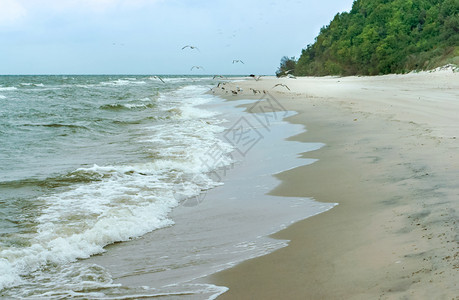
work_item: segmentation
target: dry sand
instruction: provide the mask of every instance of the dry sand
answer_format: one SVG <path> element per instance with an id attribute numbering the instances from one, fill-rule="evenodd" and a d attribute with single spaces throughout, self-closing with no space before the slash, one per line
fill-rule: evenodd
<path id="1" fill-rule="evenodd" d="M 448 70 L 440 72 L 370 77 L 339 77 L 283 79 L 267 77 L 227 83 L 213 92 L 230 98 L 234 97 L 259 99 L 266 96 L 263 90 L 269 93 L 287 109 L 299 112 L 287 121 L 304 125 L 308 131 L 289 139 L 308 142 L 324 142 L 326 146 L 314 152 L 305 153 L 304 157 L 320 159 L 316 163 L 296 168 L 276 175 L 282 181 L 270 194 L 275 195 L 309 197 L 322 202 L 338 202 L 338 206 L 327 212 L 297 223 L 278 233 L 273 237 L 291 240 L 289 246 L 268 255 L 247 261 L 213 276 L 213 283 L 229 287 L 229 291 L 218 298 L 225 299 L 459 299 L 458 203 L 459 199 L 459 74 Z M 278 83 L 286 84 L 290 90 L 283 86 L 273 86 Z M 234 96 L 231 90 L 243 89 Z M 253 89 L 261 91 L 255 94 Z"/>

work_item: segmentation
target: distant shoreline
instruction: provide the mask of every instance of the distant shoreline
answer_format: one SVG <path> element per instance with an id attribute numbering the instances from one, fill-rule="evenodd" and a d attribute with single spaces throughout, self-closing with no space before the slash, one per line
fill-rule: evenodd
<path id="1" fill-rule="evenodd" d="M 304 157 L 319 159 L 316 163 L 286 171 L 275 176 L 283 182 L 269 194 L 281 196 L 312 197 L 319 202 L 338 202 L 338 206 L 327 212 L 299 222 L 278 233 L 273 237 L 291 240 L 289 246 L 268 255 L 247 261 L 211 277 L 212 282 L 230 289 L 218 299 L 373 299 L 381 298 L 450 299 L 458 296 L 458 274 L 457 207 L 459 160 L 457 156 L 459 148 L 459 101 L 459 73 L 444 71 L 365 77 L 308 77 L 295 79 L 266 77 L 260 79 L 226 84 L 224 89 L 214 88 L 214 93 L 228 98 L 259 99 L 268 92 L 288 110 L 297 111 L 298 115 L 288 118 L 289 122 L 304 125 L 308 131 L 288 139 L 306 142 L 323 142 L 326 146 L 314 152 L 305 153 Z M 227 91 L 236 90 L 236 86 L 241 90 L 235 94 Z"/>

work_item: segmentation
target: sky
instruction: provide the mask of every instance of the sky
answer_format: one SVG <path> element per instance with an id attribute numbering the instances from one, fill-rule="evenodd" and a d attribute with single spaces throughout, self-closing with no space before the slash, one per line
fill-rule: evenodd
<path id="1" fill-rule="evenodd" d="M 301 0 L 191 0 L 0 0 L 0 74 L 150 74 L 243 75 L 247 74 L 268 75 L 275 73 L 283 56 L 299 57 L 301 50 L 313 42 L 321 27 L 328 24 L 337 13 L 351 10 L 353 0 L 323 0 L 319 1 Z M 185 45 L 192 45 L 198 49 L 186 48 L 182 50 Z"/>

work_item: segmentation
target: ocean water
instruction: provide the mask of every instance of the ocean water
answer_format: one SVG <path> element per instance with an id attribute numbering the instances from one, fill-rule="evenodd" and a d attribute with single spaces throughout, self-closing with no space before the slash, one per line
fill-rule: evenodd
<path id="1" fill-rule="evenodd" d="M 248 259 L 267 254 L 287 245 L 288 241 L 271 239 L 267 236 L 298 221 L 330 209 L 336 204 L 320 203 L 308 198 L 270 196 L 269 192 L 279 183 L 274 174 L 316 161 L 302 158 L 297 154 L 318 149 L 322 144 L 293 142 L 285 139 L 305 131 L 303 126 L 288 123 L 283 119 L 295 113 L 286 111 L 273 97 L 251 100 L 225 101 L 207 91 L 217 83 L 209 77 L 164 76 L 161 80 L 155 76 L 0 76 L 0 297 L 18 299 L 134 299 L 142 298 L 183 299 L 213 299 L 228 289 L 211 284 L 206 280 L 207 276 Z M 278 111 L 264 114 L 266 105 Z M 253 106 L 248 113 L 240 104 Z"/>
<path id="2" fill-rule="evenodd" d="M 208 175 L 216 166 L 203 163 L 203 155 L 216 146 L 223 151 L 219 167 L 230 164 L 233 147 L 218 137 L 224 130 L 219 112 L 204 109 L 200 106 L 216 100 L 214 96 L 205 93 L 214 82 L 209 77 L 163 77 L 164 83 L 154 76 L 0 76 L 0 295 L 4 297 L 61 299 L 66 297 L 103 298 L 105 289 L 112 288 L 111 294 L 122 293 L 123 286 L 113 283 L 109 274 L 100 266 L 74 263 L 80 260 L 105 251 L 105 246 L 118 242 L 127 241 L 158 229 L 172 226 L 174 222 L 169 213 L 183 201 L 221 184 Z M 138 293 L 131 290 L 130 295 Z"/>

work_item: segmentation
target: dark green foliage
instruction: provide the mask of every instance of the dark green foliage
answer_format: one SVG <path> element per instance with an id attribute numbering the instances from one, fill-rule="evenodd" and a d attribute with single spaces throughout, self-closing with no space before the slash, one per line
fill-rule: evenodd
<path id="1" fill-rule="evenodd" d="M 276 75 L 277 77 L 284 76 L 288 74 L 292 74 L 293 75 L 295 71 L 296 63 L 295 57 L 292 57 L 290 58 L 286 56 L 282 57 L 279 69 L 276 71 Z"/>
<path id="2" fill-rule="evenodd" d="M 307 46 L 296 63 L 294 75 L 312 75 L 316 76 L 329 75 L 372 75 L 392 73 L 401 73 L 415 69 L 424 69 L 434 67 L 438 64 L 457 61 L 459 49 L 459 0 L 356 0 L 353 4 L 351 11 L 338 14 L 334 17 L 330 24 L 322 28 L 314 43 Z M 281 67 L 278 71 L 285 70 L 281 61 Z"/>

